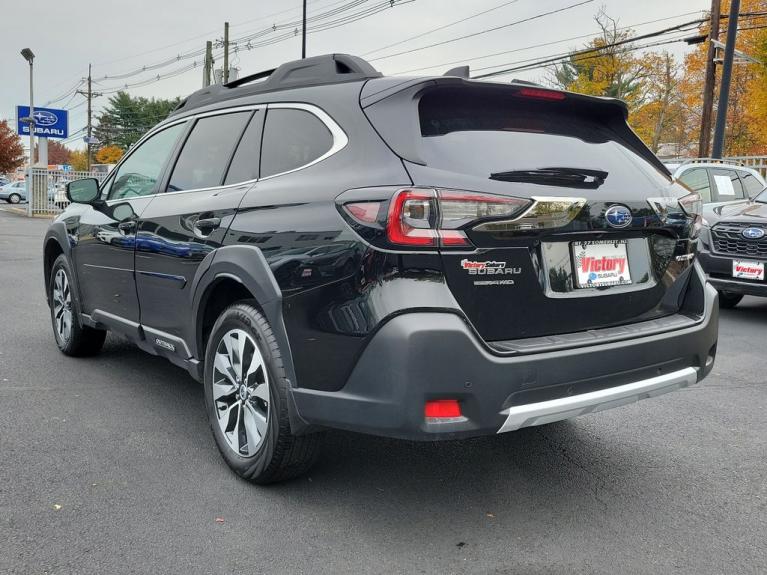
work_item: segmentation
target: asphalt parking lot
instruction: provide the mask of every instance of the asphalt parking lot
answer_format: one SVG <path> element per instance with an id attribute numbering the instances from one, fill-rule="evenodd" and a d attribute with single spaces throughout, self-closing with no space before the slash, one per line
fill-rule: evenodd
<path id="1" fill-rule="evenodd" d="M 307 477 L 265 489 L 240 481 L 221 461 L 205 420 L 201 387 L 179 369 L 110 335 L 102 355 L 88 359 L 69 359 L 56 351 L 41 282 L 41 240 L 48 221 L 25 218 L 0 210 L 0 574 L 210 573 L 455 573 L 520 574 L 567 573 L 766 573 L 767 564 L 767 301 L 748 297 L 734 310 L 722 312 L 718 361 L 711 376 L 698 387 L 557 425 L 460 443 L 418 444 L 345 433 L 330 433 L 323 458 Z"/>

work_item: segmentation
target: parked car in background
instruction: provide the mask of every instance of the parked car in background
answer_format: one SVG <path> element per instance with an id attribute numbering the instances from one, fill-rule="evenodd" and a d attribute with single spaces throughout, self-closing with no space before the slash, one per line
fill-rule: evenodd
<path id="1" fill-rule="evenodd" d="M 765 266 L 767 262 L 767 188 L 753 199 L 742 203 L 707 206 L 704 210 L 703 228 L 700 237 L 699 260 L 710 282 L 719 292 L 720 307 L 731 308 L 738 304 L 745 295 L 750 295 L 767 297 L 767 283 L 765 279 Z"/>
<path id="2" fill-rule="evenodd" d="M 0 199 L 12 204 L 17 204 L 27 199 L 26 188 L 26 182 L 22 180 L 23 181 L 17 181 L 0 187 Z"/>
<path id="3" fill-rule="evenodd" d="M 324 429 L 335 428 L 406 439 L 447 440 L 509 432 L 618 406 L 697 384 L 713 369 L 717 346 L 717 295 L 695 260 L 702 208 L 699 195 L 671 179 L 669 172 L 628 126 L 626 103 L 519 83 L 478 82 L 452 75 L 414 78 L 384 77 L 363 59 L 335 53 L 283 64 L 277 69 L 197 91 L 133 146 L 101 185 L 93 178 L 68 183 L 69 207 L 52 222 L 44 241 L 44 276 L 54 340 L 64 355 L 97 354 L 109 330 L 125 336 L 149 353 L 165 357 L 202 382 L 210 428 L 224 460 L 240 476 L 262 484 L 301 474 L 315 461 Z"/>
<path id="4" fill-rule="evenodd" d="M 759 172 L 736 162 L 706 158 L 685 160 L 680 163 L 666 162 L 666 167 L 672 172 L 674 179 L 682 183 L 701 196 L 704 204 L 720 204 L 736 202 L 742 202 L 752 199 L 764 189 L 767 183 Z"/>

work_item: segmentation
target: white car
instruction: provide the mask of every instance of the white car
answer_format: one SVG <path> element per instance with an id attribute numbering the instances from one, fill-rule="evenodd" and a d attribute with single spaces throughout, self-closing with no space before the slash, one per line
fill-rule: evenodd
<path id="1" fill-rule="evenodd" d="M 738 163 L 729 161 L 703 158 L 683 161 L 679 163 L 665 163 L 675 179 L 701 195 L 704 204 L 721 204 L 748 200 L 754 197 L 767 187 L 767 183 L 762 175 L 754 169 L 746 167 Z"/>
<path id="2" fill-rule="evenodd" d="M 26 192 L 26 181 L 20 180 L 0 187 L 0 199 L 12 204 L 19 204 L 22 200 L 25 201 L 27 197 Z"/>

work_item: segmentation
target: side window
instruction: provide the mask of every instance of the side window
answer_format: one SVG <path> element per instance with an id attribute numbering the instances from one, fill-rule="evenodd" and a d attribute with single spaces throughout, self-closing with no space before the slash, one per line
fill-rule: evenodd
<path id="1" fill-rule="evenodd" d="M 736 171 L 734 170 L 718 168 L 712 168 L 711 173 L 716 193 L 717 201 L 730 201 L 745 198 L 744 190 Z"/>
<path id="2" fill-rule="evenodd" d="M 749 172 L 739 171 L 739 174 L 747 195 L 749 197 L 753 198 L 760 192 L 764 189 L 764 187 L 760 180 L 755 176 Z"/>
<path id="3" fill-rule="evenodd" d="M 326 153 L 333 146 L 333 136 L 323 122 L 313 114 L 304 110 L 294 109 L 277 109 L 268 109 L 265 123 L 261 159 L 261 177 L 282 173 L 304 166 Z"/>
<path id="4" fill-rule="evenodd" d="M 185 123 L 180 123 L 160 131 L 139 145 L 119 167 L 111 183 L 108 199 L 127 199 L 151 194 L 155 192 L 157 182 L 178 138 L 184 129 Z"/>
<path id="5" fill-rule="evenodd" d="M 264 110 L 257 110 L 251 119 L 238 145 L 225 179 L 225 184 L 232 184 L 257 179 L 259 176 L 259 160 L 262 134 Z"/>
<path id="6" fill-rule="evenodd" d="M 252 112 L 243 112 L 223 114 L 200 118 L 195 124 L 180 153 L 172 173 L 167 191 L 178 191 L 213 187 L 221 185 L 227 167 L 230 161 L 232 153 Z"/>
<path id="7" fill-rule="evenodd" d="M 711 189 L 708 174 L 706 168 L 695 168 L 686 171 L 677 179 L 693 191 L 698 193 L 701 197 L 704 203 L 710 203 L 712 200 Z"/>

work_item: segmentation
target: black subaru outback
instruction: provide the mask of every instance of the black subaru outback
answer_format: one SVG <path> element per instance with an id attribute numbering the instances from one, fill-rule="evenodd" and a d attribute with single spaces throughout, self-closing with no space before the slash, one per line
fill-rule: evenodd
<path id="1" fill-rule="evenodd" d="M 204 383 L 207 410 L 215 441 L 227 463 L 241 476 L 262 484 L 302 473 L 314 461 L 324 429 L 337 428 L 417 440 L 452 439 L 513 431 L 628 403 L 699 382 L 713 367 L 717 338 L 717 297 L 695 261 L 701 199 L 673 181 L 665 168 L 628 127 L 624 103 L 521 84 L 473 82 L 459 73 L 442 77 L 384 77 L 361 58 L 336 54 L 287 63 L 274 70 L 197 91 L 137 143 L 103 183 L 83 179 L 67 186 L 71 204 L 49 228 L 44 245 L 45 281 L 56 343 L 66 355 L 97 353 L 110 329 L 152 354 L 164 356 Z"/>

